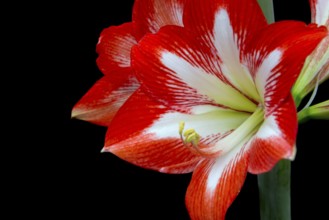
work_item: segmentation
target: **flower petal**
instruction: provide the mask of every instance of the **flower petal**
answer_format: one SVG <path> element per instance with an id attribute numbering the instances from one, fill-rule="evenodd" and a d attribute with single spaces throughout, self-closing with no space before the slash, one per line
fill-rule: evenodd
<path id="1" fill-rule="evenodd" d="M 329 32 L 328 35 L 325 39 L 324 38 L 321 42 L 311 55 L 309 55 L 305 62 L 302 70 L 292 90 L 292 94 L 296 97 L 301 100 L 308 94 L 315 89 L 316 86 L 321 84 L 329 78 Z"/>
<path id="2" fill-rule="evenodd" d="M 316 92 L 316 87 L 323 82 L 329 78 L 329 32 L 326 37 L 309 56 L 305 62 L 302 70 L 292 90 L 292 94 L 293 94 L 297 104 L 309 93 L 313 90 Z M 329 29 L 329 1 L 325 0 L 310 0 L 311 13 L 312 17 L 312 22 L 322 25 L 324 25 Z"/>
<path id="3" fill-rule="evenodd" d="M 310 0 L 311 14 L 312 18 L 312 22 L 315 23 L 322 25 L 327 25 L 325 26 L 329 27 L 329 1 L 327 0 Z"/>
<path id="4" fill-rule="evenodd" d="M 136 0 L 134 4 L 132 20 L 133 18 L 134 25 L 134 32 L 137 39 L 141 39 L 146 33 L 155 33 L 162 27 L 168 25 L 174 25 L 183 26 L 182 18 L 183 14 L 183 9 L 186 0 Z"/>
<path id="5" fill-rule="evenodd" d="M 238 194 L 244 182 L 247 172 L 247 155 L 244 154 L 244 149 L 242 146 L 238 146 L 227 154 L 212 160 L 204 160 L 198 165 L 193 173 L 192 179 L 188 188 L 186 196 L 186 205 L 191 218 L 194 220 L 201 220 L 205 219 L 210 220 L 216 219 L 217 220 L 225 220 L 225 215 L 227 210 Z"/>
<path id="6" fill-rule="evenodd" d="M 179 126 L 181 121 L 184 121 L 187 129 L 192 128 L 202 137 L 197 147 L 203 148 L 211 146 L 222 136 L 234 129 L 245 120 L 248 114 L 239 112 L 219 109 L 215 111 L 198 115 L 192 115 L 180 113 L 172 110 L 156 102 L 149 98 L 139 89 L 125 104 L 120 110 L 109 127 L 106 137 L 106 142 L 104 147 L 104 151 L 111 152 L 123 159 L 141 167 L 172 173 L 191 172 L 200 158 L 191 151 L 189 146 L 184 145 L 179 133 Z"/>
<path id="7" fill-rule="evenodd" d="M 259 97 L 254 85 L 253 79 L 247 69 L 241 63 L 240 58 L 244 52 L 247 41 L 250 41 L 258 31 L 267 25 L 265 17 L 264 17 L 260 8 L 256 1 L 222 0 L 224 1 L 212 0 L 207 0 L 203 1 L 191 0 L 187 5 L 184 14 L 184 25 L 196 34 L 197 37 L 202 39 L 207 46 L 213 49 L 214 55 L 220 59 L 220 67 L 223 75 L 236 87 L 245 94 L 255 100 L 259 101 Z"/>
<path id="8" fill-rule="evenodd" d="M 289 94 L 292 86 L 299 74 L 306 57 L 312 52 L 320 41 L 326 36 L 327 32 L 325 28 L 318 28 L 313 25 L 306 26 L 304 23 L 291 21 L 281 21 L 270 25 L 262 30 L 249 45 L 250 53 L 245 57 L 245 61 L 249 67 L 249 68 L 255 79 L 257 89 L 260 94 L 263 103 L 266 108 L 266 114 L 270 114 Z"/>
<path id="9" fill-rule="evenodd" d="M 125 78 L 115 78 L 104 76 L 94 84 L 90 90 L 76 103 L 72 111 L 72 117 L 76 118 L 100 125 L 107 126 L 109 125 L 112 119 L 118 110 L 134 91 L 139 87 L 139 83 L 135 77 Z M 116 73 L 119 75 L 121 73 Z"/>
<path id="10" fill-rule="evenodd" d="M 292 90 L 295 100 L 301 100 L 309 93 L 313 90 L 320 84 L 329 78 L 329 32 L 327 35 L 318 45 L 314 51 L 310 54 L 305 62 L 302 70 Z M 327 23 L 325 24 L 329 29 L 329 1 L 322 1 L 311 1 L 312 19 L 318 21 L 316 22 L 321 22 L 322 16 L 326 17 Z M 326 15 L 324 10 L 323 12 L 322 9 L 326 9 Z M 318 15 L 320 18 L 315 19 Z M 322 22 L 317 24 L 323 24 Z"/>
<path id="11" fill-rule="evenodd" d="M 97 45 L 96 50 L 99 55 L 97 59 L 97 63 L 100 70 L 106 75 L 110 75 L 113 77 L 117 77 L 117 71 L 121 71 L 119 72 L 123 75 L 125 71 L 129 73 L 131 72 L 130 67 L 130 54 L 132 46 L 136 44 L 137 42 L 135 38 L 132 34 L 132 23 L 126 23 L 119 26 L 112 26 L 107 28 L 103 30 L 101 34 Z"/>
<path id="12" fill-rule="evenodd" d="M 198 105 L 209 105 L 220 106 L 243 111 L 253 112 L 257 105 L 234 88 L 221 77 L 221 73 L 218 67 L 218 60 L 213 57 L 211 53 L 211 49 L 204 46 L 188 32 L 184 28 L 169 26 L 161 29 L 156 35 L 146 35 L 132 51 L 132 67 L 136 70 L 136 74 L 141 83 L 142 87 L 163 103 L 178 110 L 191 108 Z"/>
<path id="13" fill-rule="evenodd" d="M 177 173 L 184 173 L 191 172 L 200 159 L 195 155 L 186 147 L 183 144 L 179 137 L 178 130 L 179 121 L 177 121 L 176 126 L 172 131 L 168 130 L 169 136 L 166 132 L 166 127 L 155 126 L 161 130 L 158 132 L 161 137 L 157 137 L 156 131 L 148 131 L 156 121 L 159 121 L 163 114 L 169 111 L 167 108 L 150 100 L 145 94 L 137 90 L 120 110 L 112 122 L 107 131 L 105 145 L 102 152 L 110 152 L 116 155 L 122 159 L 141 167 L 164 172 Z M 176 135 L 172 135 L 176 132 Z"/>
<path id="14" fill-rule="evenodd" d="M 257 174 L 269 171 L 279 160 L 284 159 L 293 159 L 295 155 L 295 143 L 297 132 L 298 123 L 297 121 L 296 108 L 293 100 L 290 95 L 286 100 L 269 115 L 266 117 L 264 122 L 257 133 L 254 137 L 251 143 L 249 151 L 250 158 L 249 159 L 249 164 L 248 171 L 252 173 Z"/>

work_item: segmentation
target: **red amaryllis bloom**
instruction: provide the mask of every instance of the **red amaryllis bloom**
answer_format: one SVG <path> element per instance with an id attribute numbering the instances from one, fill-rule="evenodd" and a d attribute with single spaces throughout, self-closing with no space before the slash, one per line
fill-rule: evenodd
<path id="1" fill-rule="evenodd" d="M 111 121 L 118 110 L 122 105 L 140 85 L 131 68 L 130 52 L 132 47 L 147 33 L 156 33 L 162 26 L 169 25 L 182 25 L 182 18 L 183 8 L 185 0 L 136 0 L 133 9 L 132 22 L 126 23 L 119 26 L 112 26 L 102 31 L 97 47 L 98 58 L 97 65 L 104 75 L 81 99 L 74 107 L 72 113 L 72 117 L 91 122 L 97 124 L 107 126 Z"/>
<path id="2" fill-rule="evenodd" d="M 168 173 L 185 173 L 194 171 L 186 196 L 186 205 L 192 219 L 224 219 L 226 211 L 241 189 L 247 173 L 257 174 L 268 171 L 282 158 L 293 158 L 297 126 L 296 108 L 290 94 L 290 90 L 298 75 L 305 59 L 327 33 L 325 28 L 318 28 L 314 25 L 308 26 L 301 22 L 287 21 L 268 25 L 256 0 L 188 0 L 184 8 L 183 21 L 185 27 L 171 26 L 163 27 L 158 33 L 146 35 L 132 50 L 132 65 L 141 86 L 125 103 L 119 110 L 108 129 L 103 151 L 112 153 L 125 160 L 142 167 Z"/>

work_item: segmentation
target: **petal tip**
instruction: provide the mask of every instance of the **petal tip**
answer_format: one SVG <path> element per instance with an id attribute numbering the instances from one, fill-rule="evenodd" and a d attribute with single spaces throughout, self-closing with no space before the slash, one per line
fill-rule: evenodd
<path id="1" fill-rule="evenodd" d="M 77 106 L 73 108 L 71 112 L 71 119 L 73 119 L 86 120 L 84 119 L 84 115 L 85 115 L 87 111 L 81 108 L 78 108 Z"/>
<path id="2" fill-rule="evenodd" d="M 105 147 L 103 147 L 100 152 L 101 153 L 105 153 L 110 151 Z"/>
<path id="3" fill-rule="evenodd" d="M 286 158 L 292 161 L 294 161 L 296 156 L 297 150 L 296 144 L 295 143 L 291 152 L 291 154 Z"/>
<path id="4" fill-rule="evenodd" d="M 75 108 L 73 108 L 71 112 L 71 119 L 79 119 L 80 114 L 81 116 L 81 111 L 79 109 Z"/>

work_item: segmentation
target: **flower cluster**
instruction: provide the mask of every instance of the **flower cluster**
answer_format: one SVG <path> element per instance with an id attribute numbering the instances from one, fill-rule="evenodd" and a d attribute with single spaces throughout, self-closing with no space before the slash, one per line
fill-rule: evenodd
<path id="1" fill-rule="evenodd" d="M 257 174 L 269 171 L 281 158 L 292 159 L 295 154 L 295 142 L 298 124 L 295 104 L 291 93 L 291 89 L 300 73 L 305 60 L 327 34 L 326 28 L 295 21 L 285 21 L 268 24 L 256 0 L 136 0 L 134 4 L 132 22 L 107 28 L 102 32 L 97 45 L 98 58 L 96 63 L 104 75 L 82 98 L 74 107 L 72 115 L 77 118 L 108 127 L 103 151 L 112 153 L 123 159 L 141 167 L 167 173 L 193 173 L 186 195 L 186 205 L 191 219 L 224 219 L 228 208 L 238 194 L 244 182 L 247 172 Z M 315 6 L 318 1 L 311 1 Z"/>

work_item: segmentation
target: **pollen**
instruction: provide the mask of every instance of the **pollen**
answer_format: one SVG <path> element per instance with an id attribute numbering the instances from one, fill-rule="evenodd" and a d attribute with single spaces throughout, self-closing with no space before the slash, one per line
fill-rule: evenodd
<path id="1" fill-rule="evenodd" d="M 180 122 L 179 125 L 179 134 L 181 138 L 182 142 L 183 140 L 184 145 L 190 144 L 190 143 L 195 147 L 197 146 L 200 140 L 200 136 L 193 128 L 187 129 L 184 131 L 185 126 L 185 122 Z"/>

